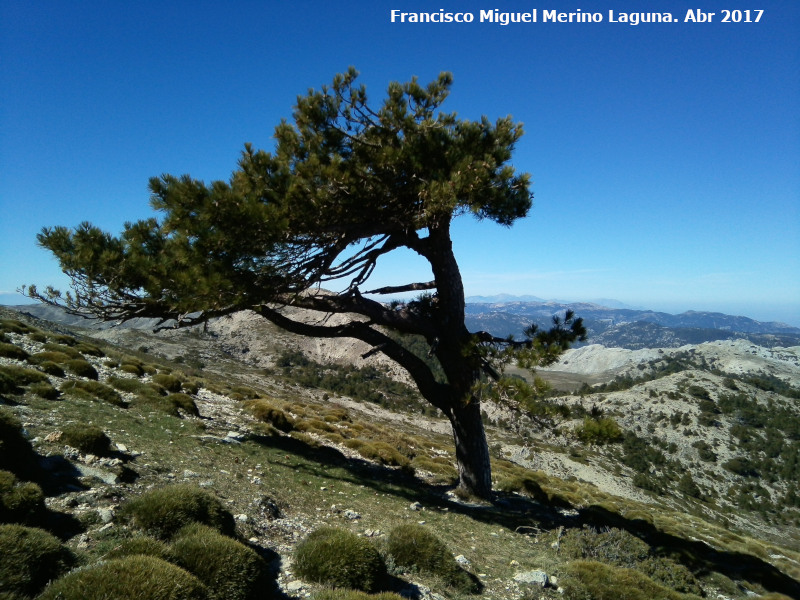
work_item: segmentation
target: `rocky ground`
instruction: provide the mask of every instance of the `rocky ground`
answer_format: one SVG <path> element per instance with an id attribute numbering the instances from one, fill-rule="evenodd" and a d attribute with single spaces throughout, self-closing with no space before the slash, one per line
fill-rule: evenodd
<path id="1" fill-rule="evenodd" d="M 83 488 L 48 498 L 48 505 L 92 524 L 71 542 L 80 550 L 99 553 L 121 527 L 114 516 L 125 498 L 166 481 L 184 481 L 212 489 L 228 500 L 240 533 L 253 544 L 280 556 L 279 586 L 288 597 L 302 597 L 314 588 L 295 578 L 291 565 L 292 549 L 307 533 L 322 524 L 340 523 L 368 537 L 380 538 L 394 521 L 423 521 L 458 533 L 452 540 L 464 564 L 483 574 L 489 598 L 520 598 L 530 590 L 515 577 L 540 570 L 558 573 L 558 559 L 542 549 L 531 550 L 531 540 L 508 537 L 508 530 L 474 520 L 454 526 L 460 500 L 442 494 L 445 509 L 430 507 L 427 497 L 405 497 L 400 503 L 386 499 L 377 509 L 374 498 L 387 493 L 378 485 L 374 492 L 364 481 L 352 483 L 339 465 L 324 468 L 279 446 L 262 455 L 247 442 L 260 431 L 231 392 L 207 385 L 192 395 L 200 417 L 183 414 L 181 419 L 121 413 L 106 407 L 90 417 L 112 431 L 118 454 L 110 458 L 91 457 L 63 446 L 58 436 L 65 414 L 39 401 L 15 407 L 41 456 L 62 456 L 77 468 Z M 642 378 L 670 358 L 689 357 L 692 368 L 643 381 L 621 390 L 556 395 L 547 400 L 587 411 L 593 406 L 615 420 L 622 430 L 675 449 L 669 455 L 675 469 L 691 471 L 702 493 L 715 496 L 712 502 L 689 500 L 674 492 L 656 494 L 635 484 L 633 470 L 619 463 L 619 444 L 582 444 L 575 437 L 584 417 L 563 418 L 551 427 L 530 426 L 523 432 L 505 429 L 501 424 L 509 415 L 499 409 L 488 409 L 489 435 L 496 456 L 541 473 L 555 488 L 575 490 L 574 509 L 552 519 L 568 519 L 599 498 L 611 498 L 610 503 L 628 501 L 638 510 L 693 512 L 760 540 L 782 542 L 788 550 L 773 552 L 780 567 L 800 572 L 800 563 L 792 552 L 800 547 L 797 523 L 775 521 L 740 511 L 726 494 L 744 481 L 722 466 L 739 453 L 729 433 L 734 417 L 718 414 L 716 425 L 702 425 L 698 398 L 687 391 L 693 386 L 702 388 L 713 403 L 729 391 L 729 377 L 768 374 L 797 387 L 800 382 L 800 348 L 762 348 L 743 341 L 725 341 L 673 349 L 624 350 L 590 346 L 570 351 L 543 375 L 574 391 L 582 383 L 607 383 L 618 377 Z M 433 443 L 448 443 L 449 425 L 445 420 L 407 412 L 396 412 L 341 396 L 329 400 L 321 390 L 305 390 L 274 379 L 267 371 L 277 353 L 287 348 L 300 350 L 316 360 L 358 364 L 366 350 L 356 342 L 328 344 L 283 333 L 246 312 L 212 323 L 208 331 L 166 331 L 156 335 L 137 329 L 81 330 L 95 339 L 121 345 L 139 354 L 177 362 L 172 366 L 252 386 L 287 402 L 312 403 L 316 409 L 332 401 L 356 422 L 377 423 L 402 435 L 428 435 Z M 800 413 L 799 401 L 737 381 L 738 391 Z M 365 463 L 356 451 L 333 438 L 311 430 L 308 441 L 330 447 L 350 462 Z M 407 595 L 418 598 L 442 598 L 427 582 L 412 580 Z M 301 479 L 287 488 L 274 483 L 285 461 Z M 91 358 L 102 382 L 121 374 L 102 359 Z M 10 333 L 10 338 L 28 353 L 41 352 L 42 344 Z M 776 501 L 786 491 L 787 481 L 760 482 Z M 714 462 L 701 461 L 697 441 L 709 444 L 717 456 Z M 144 425 L 164 436 L 146 440 L 132 434 Z M 560 523 L 541 539 L 558 544 Z M 136 482 L 127 483 L 120 466 L 136 470 Z M 0 364 L 22 364 L 17 359 L 1 358 Z M 653 467 L 651 475 L 659 478 L 662 467 Z M 671 417 L 685 415 L 676 425 Z M 95 409 L 90 402 L 80 410 Z"/>

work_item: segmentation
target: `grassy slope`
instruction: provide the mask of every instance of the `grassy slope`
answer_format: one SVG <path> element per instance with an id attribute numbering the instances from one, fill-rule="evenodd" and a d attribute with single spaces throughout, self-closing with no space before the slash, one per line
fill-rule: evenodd
<path id="1" fill-rule="evenodd" d="M 391 428 L 370 421 L 356 411 L 331 410 L 331 400 L 323 401 L 323 393 L 272 380 L 240 364 L 220 363 L 195 370 L 141 353 L 135 357 L 152 372 L 170 372 L 201 388 L 193 397 L 204 419 L 170 415 L 147 404 L 122 408 L 85 396 L 64 393 L 59 400 L 46 400 L 25 387 L 22 394 L 4 394 L 5 408 L 20 416 L 39 456 L 64 455 L 66 449 L 53 434 L 69 423 L 92 423 L 102 428 L 115 444 L 123 444 L 127 451 L 115 454 L 138 475 L 134 482 L 110 484 L 74 473 L 55 483 L 49 491 L 48 508 L 73 516 L 72 527 L 59 530 L 86 563 L 95 561 L 133 533 L 121 522 L 102 523 L 102 509 L 113 509 L 150 487 L 187 480 L 213 491 L 237 516 L 240 533 L 259 547 L 278 555 L 289 572 L 293 546 L 311 530 L 323 524 L 334 524 L 362 534 L 387 531 L 402 523 L 424 521 L 455 553 L 464 555 L 485 586 L 484 598 L 509 598 L 525 593 L 512 579 L 521 571 L 542 569 L 566 585 L 581 578 L 588 585 L 587 571 L 599 579 L 605 572 L 573 561 L 581 557 L 620 567 L 628 566 L 624 539 L 641 538 L 648 543 L 650 557 L 670 558 L 694 571 L 697 584 L 707 593 L 720 591 L 730 598 L 745 598 L 747 591 L 797 593 L 800 574 L 800 556 L 791 548 L 744 536 L 696 515 L 677 513 L 610 496 L 591 486 L 527 471 L 498 459 L 494 469 L 501 488 L 526 490 L 544 503 L 513 493 L 502 493 L 494 506 L 470 504 L 447 495 L 449 472 L 445 465 L 439 473 L 418 472 L 366 459 L 344 443 L 355 440 L 368 444 L 387 439 L 409 457 L 450 462 L 448 437 L 394 422 Z M 279 434 L 247 413 L 240 402 L 248 396 L 260 396 L 293 416 L 297 427 L 291 435 Z M 100 370 L 100 380 L 122 375 L 118 367 L 104 367 L 111 359 L 119 365 L 136 353 L 103 345 L 104 357 L 87 357 Z M 606 547 L 593 546 L 593 534 L 609 529 L 626 533 Z M 436 578 L 420 574 L 405 577 L 452 596 Z M 31 334 L 8 334 L 9 342 L 32 349 Z M 623 587 L 626 572 L 613 571 Z M 92 465 L 102 472 L 112 470 L 101 462 Z M 422 505 L 421 512 L 408 508 L 416 501 Z M 67 453 L 79 465 L 87 459 Z M 281 510 L 277 519 L 269 507 L 275 505 Z M 292 575 L 283 573 L 282 582 L 290 581 Z"/>

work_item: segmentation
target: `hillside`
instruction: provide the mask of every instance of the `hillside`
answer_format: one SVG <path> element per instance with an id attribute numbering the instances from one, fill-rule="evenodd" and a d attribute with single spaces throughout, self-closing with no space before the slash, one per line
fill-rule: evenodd
<path id="1" fill-rule="evenodd" d="M 20 521 L 55 533 L 72 558 L 61 571 L 82 567 L 76 573 L 100 568 L 98 561 L 153 534 L 143 530 L 131 507 L 152 490 L 189 486 L 220 501 L 235 524 L 234 539 L 268 564 L 262 589 L 250 597 L 328 598 L 325 586 L 298 576 L 295 560 L 300 542 L 319 527 L 333 525 L 367 539 L 389 563 L 388 588 L 408 598 L 710 598 L 800 597 L 800 502 L 795 484 L 800 477 L 800 348 L 763 348 L 740 340 L 669 349 L 630 351 L 589 346 L 573 350 L 543 376 L 569 392 L 554 390 L 523 415 L 486 406 L 497 498 L 489 505 L 452 494 L 455 471 L 448 423 L 424 405 L 388 364 L 361 362 L 362 349 L 348 344 L 327 345 L 286 335 L 243 314 L 213 323 L 207 331 L 90 330 L 49 323 L 3 309 L 0 322 L 1 470 L 14 472 L 2 480 L 0 522 Z M 389 551 L 391 533 L 402 524 L 421 524 L 451 551 L 470 590 L 439 572 L 401 565 Z M 111 442 L 100 450 L 76 448 L 90 424 L 102 430 Z M 159 542 L 174 562 L 182 546 L 178 538 Z M 0 595 L 12 589 L 8 570 L 0 566 Z M 44 505 L 36 504 L 35 485 L 42 489 Z M 12 597 L 35 597 L 39 588 Z M 4 451 L 16 443 L 13 459 Z"/>
<path id="2" fill-rule="evenodd" d="M 697 344 L 711 341 L 744 339 L 761 346 L 792 346 L 800 344 L 800 329 L 780 322 L 761 322 L 742 316 L 736 316 L 713 312 L 690 311 L 675 315 L 662 312 L 624 308 L 612 308 L 591 303 L 570 303 L 547 301 L 515 300 L 501 297 L 499 302 L 473 301 L 487 299 L 477 298 L 467 304 L 467 324 L 470 331 L 485 330 L 500 336 L 514 335 L 519 337 L 528 325 L 535 323 L 544 328 L 548 326 L 552 316 L 571 310 L 584 319 L 590 342 L 606 346 L 632 349 L 677 347 L 688 344 Z"/>

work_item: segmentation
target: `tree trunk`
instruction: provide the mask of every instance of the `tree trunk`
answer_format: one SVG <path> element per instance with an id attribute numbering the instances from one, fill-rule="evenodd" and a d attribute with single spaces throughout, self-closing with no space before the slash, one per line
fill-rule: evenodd
<path id="1" fill-rule="evenodd" d="M 492 491 L 491 478 L 491 469 L 488 445 L 483 424 L 480 408 L 480 403 L 475 397 L 470 397 L 468 403 L 455 405 L 448 412 L 453 431 L 459 475 L 459 487 L 483 499 L 490 500 Z"/>

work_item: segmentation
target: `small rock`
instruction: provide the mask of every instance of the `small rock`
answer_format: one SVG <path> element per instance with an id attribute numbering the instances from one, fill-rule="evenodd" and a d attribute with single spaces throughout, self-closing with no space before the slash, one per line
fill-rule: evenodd
<path id="1" fill-rule="evenodd" d="M 122 453 L 128 452 L 128 449 L 126 445 L 121 443 L 116 443 L 117 450 L 120 452 L 124 452 Z"/>
<path id="2" fill-rule="evenodd" d="M 249 518 L 247 514 L 238 514 L 234 516 L 237 521 L 245 523 L 248 522 Z"/>
<path id="3" fill-rule="evenodd" d="M 350 510 L 345 510 L 343 514 L 346 519 L 351 520 L 356 520 L 361 518 L 360 514 L 354 511 Z"/>
<path id="4" fill-rule="evenodd" d="M 520 564 L 517 560 L 513 559 L 512 559 L 509 564 L 511 566 L 519 566 Z"/>
<path id="5" fill-rule="evenodd" d="M 109 508 L 99 508 L 97 511 L 99 517 L 102 523 L 107 524 L 112 522 L 114 517 L 114 513 L 113 509 Z"/>
<path id="6" fill-rule="evenodd" d="M 295 593 L 301 591 L 304 586 L 303 582 L 295 580 L 288 583 L 286 586 L 287 591 Z"/>
<path id="7" fill-rule="evenodd" d="M 228 431 L 226 434 L 226 438 L 233 439 L 233 440 L 242 441 L 245 439 L 245 435 L 239 432 L 235 431 Z"/>
<path id="8" fill-rule="evenodd" d="M 535 585 L 546 587 L 548 584 L 549 579 L 547 574 L 542 571 L 529 571 L 527 572 L 518 573 L 514 576 L 514 580 L 520 583 Z"/>
<path id="9" fill-rule="evenodd" d="M 185 469 L 183 473 L 183 477 L 186 478 L 192 478 L 199 477 L 198 473 L 188 469 Z"/>
<path id="10" fill-rule="evenodd" d="M 414 511 L 418 511 L 422 510 L 422 504 L 418 502 L 413 502 L 409 507 L 410 510 Z"/>
<path id="11" fill-rule="evenodd" d="M 464 556 L 463 555 L 459 555 L 455 557 L 456 562 L 461 565 L 464 566 L 468 566 L 471 564 L 469 560 Z"/>

